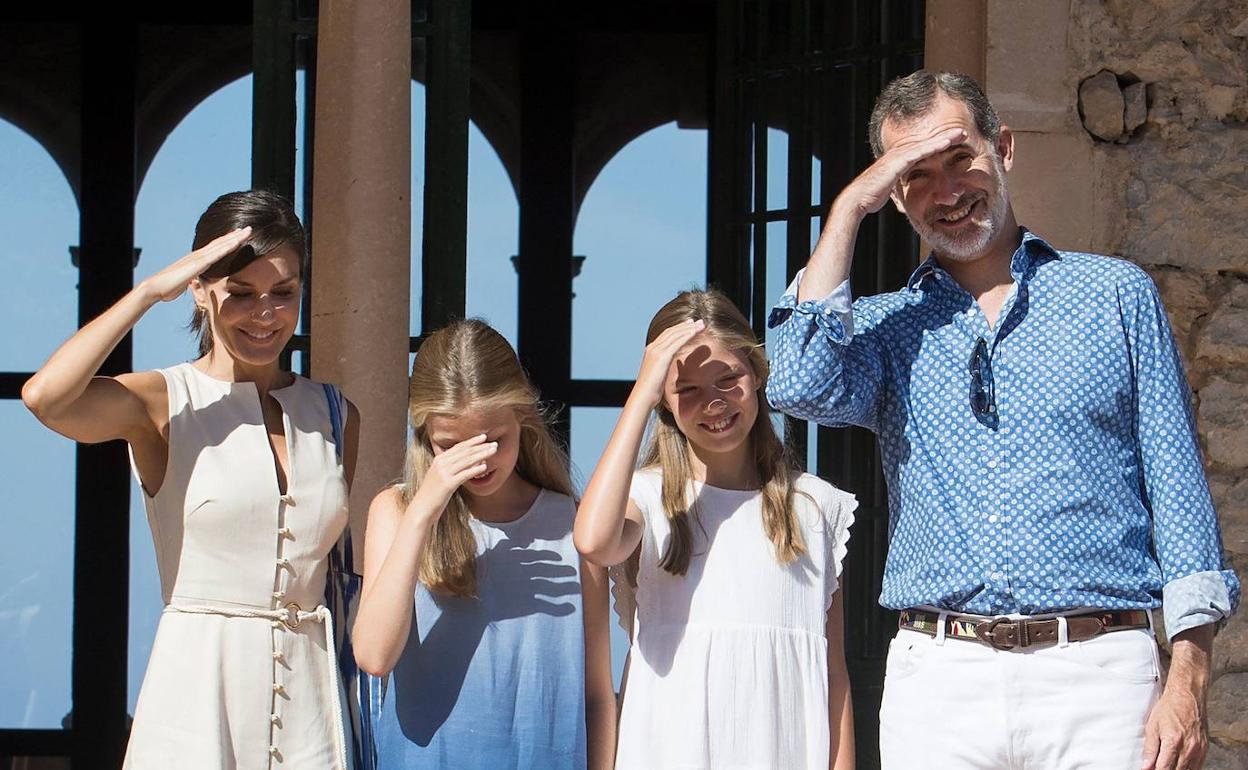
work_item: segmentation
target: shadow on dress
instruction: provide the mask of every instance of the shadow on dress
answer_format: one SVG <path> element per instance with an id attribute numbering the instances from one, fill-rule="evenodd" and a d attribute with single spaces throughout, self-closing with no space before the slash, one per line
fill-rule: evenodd
<path id="1" fill-rule="evenodd" d="M 398 724 L 406 739 L 422 747 L 428 746 L 454 709 L 461 696 L 468 670 L 491 623 L 535 615 L 564 617 L 575 613 L 577 604 L 560 598 L 581 594 L 577 568 L 561 560 L 559 552 L 532 548 L 506 537 L 477 557 L 477 576 L 482 595 L 480 599 L 438 596 L 432 598 L 441 612 L 422 641 L 416 616 L 405 648 L 391 676 Z"/>

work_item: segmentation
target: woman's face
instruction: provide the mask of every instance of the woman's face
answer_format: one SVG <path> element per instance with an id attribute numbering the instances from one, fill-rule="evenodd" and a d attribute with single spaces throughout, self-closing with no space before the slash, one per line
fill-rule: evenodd
<path id="1" fill-rule="evenodd" d="M 493 494 L 503 487 L 512 475 L 518 460 L 522 428 L 514 411 L 506 406 L 481 410 L 468 408 L 460 416 L 434 415 L 427 420 L 426 427 L 432 450 L 436 457 L 459 443 L 484 433 L 487 442 L 498 442 L 498 450 L 486 460 L 487 468 L 483 473 L 465 482 L 462 488 L 465 493 L 471 496 L 485 497 Z"/>
<path id="2" fill-rule="evenodd" d="M 721 341 L 704 332 L 694 337 L 675 357 L 664 386 L 664 401 L 674 416 L 677 426 L 693 445 L 705 451 L 720 453 L 736 450 L 746 441 L 758 415 L 759 381 L 742 352 L 727 348 Z"/>
<path id="3" fill-rule="evenodd" d="M 256 259 L 240 271 L 222 278 L 197 281 L 192 285 L 196 303 L 207 311 L 214 349 L 222 349 L 234 360 L 255 366 L 266 365 L 276 361 L 294 333 L 298 322 L 302 287 L 300 256 L 289 246 L 282 246 Z"/>

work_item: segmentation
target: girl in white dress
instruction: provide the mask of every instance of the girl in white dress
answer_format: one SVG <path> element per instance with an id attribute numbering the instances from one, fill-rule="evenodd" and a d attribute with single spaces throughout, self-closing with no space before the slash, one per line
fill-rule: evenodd
<path id="1" fill-rule="evenodd" d="M 769 366 L 742 313 L 719 291 L 687 291 L 660 309 L 649 326 L 645 354 L 637 380 L 579 507 L 575 528 L 576 546 L 589 561 L 608 566 L 631 564 L 617 575 L 621 620 L 632 639 L 622 706 L 616 768 L 626 770 L 671 768 L 820 770 L 853 767 L 852 711 L 843 649 L 841 595 L 837 584 L 856 502 L 852 496 L 797 469 L 774 430 L 763 391 Z M 634 470 L 651 410 L 657 417 L 638 471 Z"/>
<path id="2" fill-rule="evenodd" d="M 192 252 L 144 281 L 63 344 L 23 388 L 23 401 L 46 426 L 81 443 L 126 439 L 152 528 L 165 605 L 136 709 L 125 764 L 126 768 L 230 770 L 290 767 L 346 769 L 346 744 L 324 599 L 328 555 L 347 523 L 347 489 L 354 463 L 359 417 L 335 390 L 280 370 L 278 358 L 298 323 L 305 250 L 304 232 L 288 201 L 272 193 L 253 191 L 222 195 L 200 216 Z M 180 297 L 189 285 L 197 305 L 191 326 L 200 333 L 200 358 L 164 370 L 95 377 L 110 352 L 152 305 Z M 331 416 L 338 410 L 346 414 L 345 433 Z"/>

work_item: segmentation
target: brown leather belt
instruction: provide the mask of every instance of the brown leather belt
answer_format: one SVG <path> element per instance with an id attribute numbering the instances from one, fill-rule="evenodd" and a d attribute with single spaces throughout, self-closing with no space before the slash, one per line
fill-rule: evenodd
<path id="1" fill-rule="evenodd" d="M 948 614 L 945 618 L 945 637 L 976 642 L 1001 650 L 1016 650 L 1051 646 L 1058 643 L 1059 623 L 1057 618 L 1040 619 L 995 617 L 987 618 L 981 616 Z M 1082 613 L 1065 617 L 1069 642 L 1083 641 L 1104 633 L 1149 627 L 1149 613 L 1145 610 L 1113 610 Z M 916 631 L 935 637 L 940 626 L 940 614 L 918 608 L 900 611 L 899 627 Z"/>

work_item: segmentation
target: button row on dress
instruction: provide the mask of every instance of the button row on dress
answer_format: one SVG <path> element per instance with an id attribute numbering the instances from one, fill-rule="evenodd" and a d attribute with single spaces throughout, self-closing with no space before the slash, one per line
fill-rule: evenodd
<path id="1" fill-rule="evenodd" d="M 273 692 L 279 697 L 289 697 L 281 683 L 275 682 L 271 685 Z M 287 507 L 295 507 L 295 499 L 289 494 L 282 494 L 279 501 Z M 284 537 L 293 539 L 293 535 L 289 527 L 278 527 L 279 543 L 280 549 L 280 538 Z M 270 721 L 275 729 L 282 727 L 280 715 L 275 712 L 270 714 Z M 269 750 L 270 755 L 279 763 L 283 759 L 276 745 L 270 745 Z M 284 557 L 279 557 L 276 561 L 278 568 L 291 569 L 291 563 L 289 559 Z M 285 590 L 280 588 L 272 592 L 273 599 L 279 602 L 287 596 Z M 272 659 L 279 664 L 284 664 L 284 653 L 279 650 L 273 650 Z M 273 623 L 274 628 L 279 628 L 284 624 L 281 620 Z"/>

